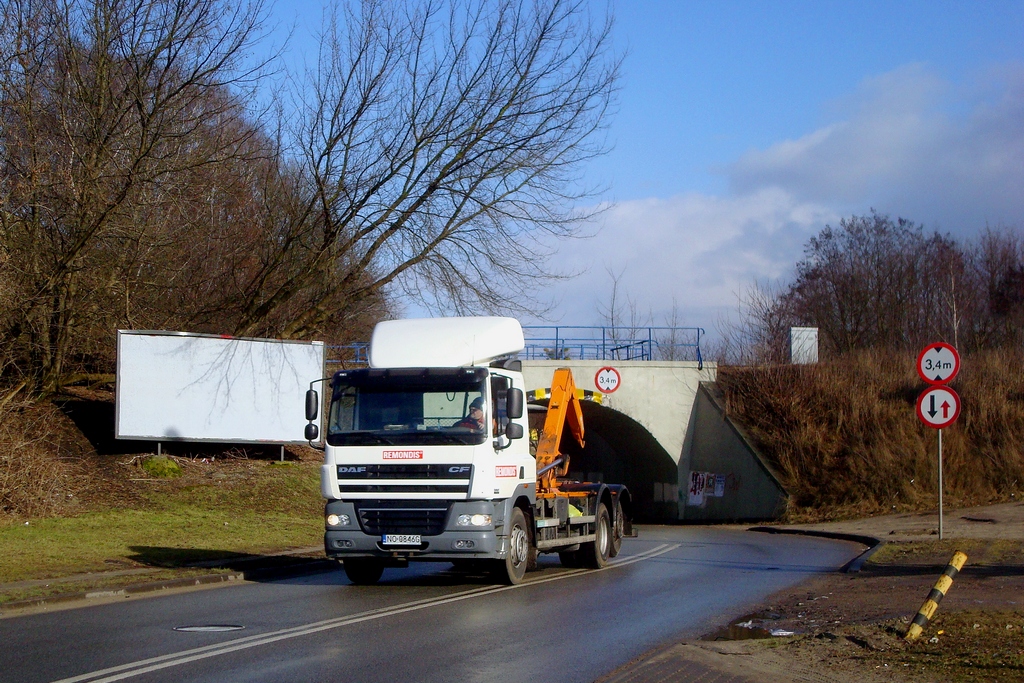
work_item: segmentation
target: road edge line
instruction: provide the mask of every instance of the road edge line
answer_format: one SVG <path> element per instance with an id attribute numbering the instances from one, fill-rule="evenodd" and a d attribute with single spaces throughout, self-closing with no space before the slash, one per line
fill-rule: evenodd
<path id="1" fill-rule="evenodd" d="M 799 535 L 854 542 L 868 546 L 866 550 L 842 566 L 839 571 L 843 573 L 858 573 L 866 561 L 886 543 L 884 540 L 870 536 L 817 530 L 784 528 L 765 526 L 754 526 L 747 530 L 761 533 Z"/>

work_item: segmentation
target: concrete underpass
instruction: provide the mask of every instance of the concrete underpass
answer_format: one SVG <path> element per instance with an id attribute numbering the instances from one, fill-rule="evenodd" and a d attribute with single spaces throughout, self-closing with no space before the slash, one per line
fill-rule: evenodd
<path id="1" fill-rule="evenodd" d="M 682 361 L 530 360 L 522 361 L 527 389 L 548 389 L 555 368 L 570 367 L 579 389 L 599 391 L 595 379 L 601 368 L 612 367 L 621 378 L 615 391 L 604 395 L 601 403 L 583 401 L 586 449 L 572 455 L 569 476 L 574 479 L 626 484 L 634 496 L 636 519 L 647 521 L 699 520 L 714 521 L 772 519 L 784 510 L 786 495 L 779 481 L 740 428 L 727 418 L 715 385 L 716 364 Z"/>

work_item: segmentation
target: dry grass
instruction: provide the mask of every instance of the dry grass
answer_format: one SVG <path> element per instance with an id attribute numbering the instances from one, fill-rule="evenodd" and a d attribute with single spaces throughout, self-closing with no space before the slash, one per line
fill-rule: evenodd
<path id="1" fill-rule="evenodd" d="M 718 380 L 724 391 L 730 416 L 745 427 L 782 478 L 791 496 L 790 516 L 832 517 L 935 506 L 937 494 L 937 433 L 917 421 L 914 401 L 925 386 L 916 373 L 914 356 L 873 351 L 856 353 L 813 366 L 774 366 L 755 368 L 719 368 Z M 943 431 L 944 494 L 951 505 L 970 505 L 1019 498 L 1024 482 L 1024 352 L 988 351 L 964 358 L 959 376 L 952 385 L 961 396 L 963 408 L 958 422 Z"/>
<path id="2" fill-rule="evenodd" d="M 66 444 L 53 425 L 62 423 L 62 416 L 52 404 L 11 401 L 0 407 L 0 515 L 14 515 L 22 517 L 40 517 L 55 514 L 74 504 L 74 495 L 70 487 L 72 476 L 66 461 Z"/>

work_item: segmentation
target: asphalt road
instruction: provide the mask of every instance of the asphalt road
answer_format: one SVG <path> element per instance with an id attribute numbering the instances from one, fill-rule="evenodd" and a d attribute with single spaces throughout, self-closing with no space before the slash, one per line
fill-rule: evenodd
<path id="1" fill-rule="evenodd" d="M 697 637 L 757 607 L 766 595 L 820 572 L 836 569 L 864 549 L 857 544 L 797 536 L 760 534 L 733 529 L 694 527 L 642 527 L 639 539 L 628 539 L 611 567 L 598 571 L 562 569 L 554 556 L 542 556 L 542 571 L 530 574 L 522 586 L 493 586 L 483 578 L 453 572 L 448 564 L 417 564 L 406 570 L 387 570 L 380 586 L 352 587 L 341 571 L 290 579 L 194 591 L 0 620 L 0 680 L 13 682 L 202 681 L 360 681 L 592 681 L 646 651 L 675 638 Z M 224 631 L 181 631 L 179 627 L 243 627 Z"/>

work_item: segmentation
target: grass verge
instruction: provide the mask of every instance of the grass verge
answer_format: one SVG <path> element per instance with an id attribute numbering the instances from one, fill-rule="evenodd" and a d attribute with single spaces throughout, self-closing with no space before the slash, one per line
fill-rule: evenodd
<path id="1" fill-rule="evenodd" d="M 97 509 L 72 516 L 3 521 L 0 528 L 0 603 L 62 592 L 75 592 L 105 586 L 115 571 L 118 585 L 191 575 L 204 566 L 227 568 L 247 556 L 275 553 L 286 549 L 316 546 L 323 542 L 322 501 L 319 494 L 318 467 L 313 462 L 300 462 L 286 468 L 261 461 L 240 460 L 216 463 L 184 463 L 184 475 L 173 480 L 135 481 L 142 503 L 131 508 Z M 70 583 L 60 581 L 38 582 L 95 572 L 95 579 Z"/>

